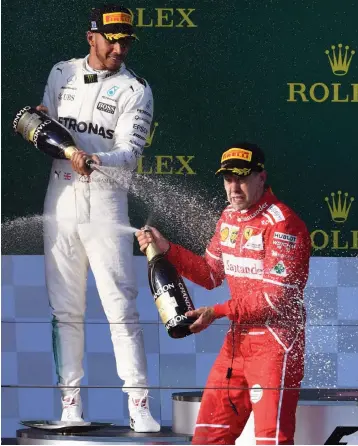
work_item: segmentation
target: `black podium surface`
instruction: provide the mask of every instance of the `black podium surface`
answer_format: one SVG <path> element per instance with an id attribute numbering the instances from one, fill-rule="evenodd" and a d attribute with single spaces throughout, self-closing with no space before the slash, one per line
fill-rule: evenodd
<path id="1" fill-rule="evenodd" d="M 111 425 L 95 430 L 89 428 L 87 431 L 84 426 L 80 432 L 75 429 L 66 429 L 63 431 L 49 430 L 32 427 L 21 429 L 17 431 L 17 444 L 57 444 L 61 442 L 79 443 L 80 445 L 91 444 L 184 444 L 190 444 L 191 434 L 174 433 L 175 429 L 175 420 L 173 420 L 173 431 L 171 427 L 162 427 L 161 431 L 157 433 L 137 433 L 126 426 Z M 321 405 L 336 405 L 343 404 L 357 406 L 358 402 L 358 390 L 352 389 L 302 389 L 300 393 L 300 400 L 299 405 L 310 405 L 311 403 Z M 200 403 L 203 391 L 197 391 L 195 392 L 181 392 L 172 394 L 173 403 L 179 402 Z M 350 428 L 354 433 L 355 426 Z M 183 432 L 180 429 L 176 432 Z"/>
<path id="2" fill-rule="evenodd" d="M 113 426 L 101 429 L 77 432 L 71 432 L 71 430 L 57 432 L 53 430 L 48 430 L 36 428 L 28 428 L 17 430 L 17 444 L 57 444 L 60 442 L 77 442 L 81 445 L 88 444 L 107 444 L 105 443 L 117 444 L 190 444 L 190 436 L 173 433 L 170 427 L 162 427 L 161 431 L 157 433 L 137 433 L 127 427 L 114 425 Z"/>

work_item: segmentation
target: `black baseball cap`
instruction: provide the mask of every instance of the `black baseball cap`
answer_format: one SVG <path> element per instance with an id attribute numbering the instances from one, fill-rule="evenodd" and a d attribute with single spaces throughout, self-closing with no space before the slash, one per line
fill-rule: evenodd
<path id="1" fill-rule="evenodd" d="M 130 10 L 122 6 L 109 4 L 98 8 L 92 8 L 90 16 L 89 27 L 89 31 L 100 33 L 109 41 L 116 41 L 119 39 L 129 37 L 138 40 L 133 25 L 133 16 Z"/>
<path id="2" fill-rule="evenodd" d="M 261 148 L 254 144 L 243 142 L 238 142 L 240 143 L 234 144 L 225 150 L 221 158 L 221 168 L 214 174 L 216 175 L 228 173 L 232 173 L 241 176 L 245 176 L 250 175 L 253 171 L 260 172 L 264 170 L 265 156 Z"/>

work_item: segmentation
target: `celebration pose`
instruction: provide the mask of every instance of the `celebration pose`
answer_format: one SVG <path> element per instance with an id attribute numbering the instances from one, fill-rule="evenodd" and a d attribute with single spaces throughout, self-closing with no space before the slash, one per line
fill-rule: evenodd
<path id="1" fill-rule="evenodd" d="M 295 428 L 295 414 L 299 396 L 300 383 L 303 378 L 305 313 L 303 302 L 303 292 L 308 276 L 310 249 L 310 237 L 305 224 L 291 209 L 276 198 L 266 183 L 265 159 L 263 151 L 256 145 L 240 143 L 232 146 L 222 154 L 220 169 L 215 173 L 224 177 L 224 185 L 229 203 L 218 222 L 215 233 L 206 250 L 205 256 L 201 257 L 178 245 L 169 242 L 154 228 L 149 232 L 140 231 L 136 233 L 142 252 L 153 239 L 159 248 L 176 267 L 179 273 L 194 282 L 209 289 L 219 286 L 226 277 L 232 297 L 225 302 L 209 307 L 201 307 L 185 315 L 198 318 L 189 328 L 195 333 L 202 331 L 218 318 L 229 317 L 231 325 L 221 350 L 212 368 L 204 391 L 193 439 L 193 444 L 233 444 L 243 430 L 252 410 L 254 414 L 256 445 L 293 444 Z"/>
<path id="2" fill-rule="evenodd" d="M 44 233 L 46 282 L 53 314 L 53 344 L 59 384 L 62 391 L 62 421 L 82 421 L 82 405 L 79 391 L 80 381 L 84 374 L 82 364 L 84 348 L 84 320 L 87 272 L 90 265 L 93 272 L 101 301 L 109 323 L 119 377 L 124 381 L 123 390 L 129 394 L 130 427 L 139 432 L 158 432 L 160 427 L 150 414 L 148 402 L 146 358 L 136 304 L 137 290 L 133 265 L 133 236 L 120 230 L 122 225 L 129 226 L 127 195 L 128 184 L 149 134 L 153 111 L 153 101 L 151 89 L 147 82 L 125 67 L 124 61 L 136 36 L 130 11 L 122 7 L 109 5 L 91 11 L 87 36 L 89 55 L 82 59 L 73 59 L 55 64 L 49 76 L 42 104 L 36 108 L 46 112 L 65 126 L 71 133 L 79 150 L 70 160 L 54 160 L 44 208 Z M 118 167 L 123 184 L 110 180 L 99 172 L 86 167 L 85 161 L 90 158 L 98 165 Z"/>

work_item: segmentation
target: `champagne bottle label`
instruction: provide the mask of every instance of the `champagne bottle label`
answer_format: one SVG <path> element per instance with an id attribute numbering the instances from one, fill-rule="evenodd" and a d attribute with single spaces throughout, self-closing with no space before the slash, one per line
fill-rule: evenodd
<path id="1" fill-rule="evenodd" d="M 186 311 L 193 311 L 194 309 L 190 298 L 187 292 L 185 287 L 181 281 L 179 281 L 178 284 L 179 287 L 182 295 L 182 297 L 186 306 Z"/>
<path id="2" fill-rule="evenodd" d="M 49 124 L 51 124 L 51 120 L 47 120 L 45 121 L 36 127 L 33 131 L 33 137 L 32 141 L 35 147 L 38 148 L 37 142 L 39 137 L 40 133 L 44 127 L 45 127 Z"/>
<path id="3" fill-rule="evenodd" d="M 188 319 L 185 315 L 179 314 L 177 314 L 172 318 L 165 324 L 165 328 L 168 330 L 172 327 L 176 327 L 176 326 L 184 321 L 187 321 Z"/>
<path id="4" fill-rule="evenodd" d="M 161 319 L 169 335 L 173 338 L 181 338 L 192 334 L 189 327 L 195 319 L 186 315 L 187 312 L 194 310 L 194 306 L 192 302 L 183 280 L 174 267 L 163 255 L 162 256 L 153 241 L 147 248 L 146 253 L 148 260 L 148 276 L 150 288 Z"/>
<path id="5" fill-rule="evenodd" d="M 171 327 L 175 327 L 179 323 L 188 319 L 183 313 L 194 310 L 191 300 L 187 293 L 184 285 L 178 277 L 176 283 L 170 283 L 159 287 L 154 293 L 155 303 L 162 321 L 164 324 L 167 330 Z M 180 303 L 176 300 L 180 298 Z"/>
<path id="6" fill-rule="evenodd" d="M 20 120 L 18 126 L 18 131 L 23 135 L 24 139 L 28 141 L 33 142 L 33 139 L 36 128 L 41 125 L 43 121 L 36 115 L 32 114 L 25 113 Z"/>
<path id="7" fill-rule="evenodd" d="M 37 149 L 37 143 L 38 137 L 43 128 L 52 122 L 50 119 L 43 120 L 41 116 L 25 111 L 25 112 L 20 118 L 17 125 L 17 131 L 22 135 L 24 139 L 33 143 Z"/>
<path id="8" fill-rule="evenodd" d="M 159 296 L 155 301 L 159 314 L 163 323 L 165 324 L 172 319 L 177 315 L 177 311 L 176 310 L 177 304 L 176 299 L 167 292 L 165 292 Z"/>
<path id="9" fill-rule="evenodd" d="M 13 122 L 13 129 L 16 131 L 18 131 L 18 124 L 20 119 L 26 111 L 30 110 L 31 108 L 30 106 L 26 106 L 17 113 Z"/>

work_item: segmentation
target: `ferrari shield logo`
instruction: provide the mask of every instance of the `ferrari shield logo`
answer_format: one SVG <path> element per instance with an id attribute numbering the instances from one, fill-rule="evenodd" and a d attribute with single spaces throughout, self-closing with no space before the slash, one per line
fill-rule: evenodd
<path id="1" fill-rule="evenodd" d="M 246 240 L 249 240 L 253 233 L 253 228 L 250 228 L 248 227 L 244 229 L 244 236 Z"/>

